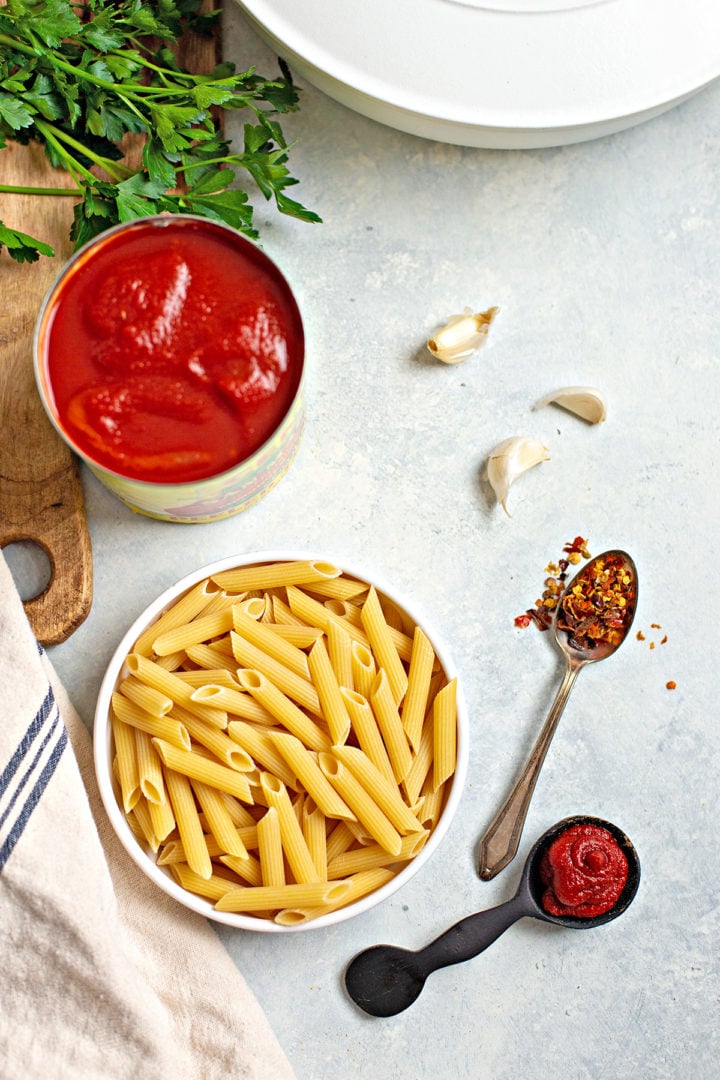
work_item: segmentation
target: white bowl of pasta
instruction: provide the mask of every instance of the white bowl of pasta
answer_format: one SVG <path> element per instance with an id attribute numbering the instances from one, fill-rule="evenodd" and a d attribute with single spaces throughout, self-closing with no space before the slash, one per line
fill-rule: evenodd
<path id="1" fill-rule="evenodd" d="M 300 551 L 239 555 L 202 567 L 179 581 L 150 604 L 122 637 L 101 685 L 95 717 L 95 764 L 102 800 L 120 841 L 139 867 L 167 894 L 209 919 L 245 930 L 289 932 L 332 925 L 364 911 L 390 896 L 426 863 L 444 836 L 461 798 L 468 758 L 466 710 L 454 665 L 435 634 L 394 591 L 357 569 Z"/>

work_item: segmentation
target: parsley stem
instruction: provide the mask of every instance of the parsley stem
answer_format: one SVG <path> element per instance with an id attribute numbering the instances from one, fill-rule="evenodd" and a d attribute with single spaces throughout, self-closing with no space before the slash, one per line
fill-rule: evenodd
<path id="1" fill-rule="evenodd" d="M 4 185 L 0 184 L 0 193 L 5 194 L 26 194 L 50 196 L 57 196 L 78 197 L 82 194 L 79 189 L 72 189 L 49 187 L 19 186 L 13 185 Z"/>
<path id="2" fill-rule="evenodd" d="M 126 179 L 133 175 L 133 170 L 109 159 L 96 154 L 88 147 L 81 143 L 67 132 L 36 118 L 35 125 L 45 138 L 52 138 L 53 143 L 64 158 L 68 158 L 67 151 L 58 146 L 58 140 L 68 145 L 103 169 L 116 180 Z M 75 161 L 77 166 L 87 178 L 93 182 L 97 182 L 97 178 L 79 162 Z"/>

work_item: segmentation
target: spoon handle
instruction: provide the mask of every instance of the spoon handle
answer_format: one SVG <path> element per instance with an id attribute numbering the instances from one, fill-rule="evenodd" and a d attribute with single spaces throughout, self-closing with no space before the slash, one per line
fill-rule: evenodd
<path id="1" fill-rule="evenodd" d="M 485 950 L 518 919 L 531 913 L 525 896 L 518 894 L 511 899 L 493 908 L 477 912 L 460 920 L 423 948 L 415 952 L 414 960 L 425 976 L 443 967 L 467 961 Z"/>
<path id="2" fill-rule="evenodd" d="M 529 806 L 541 768 L 578 673 L 583 664 L 568 657 L 567 668 L 547 717 L 523 771 L 509 795 L 482 837 L 479 847 L 479 875 L 484 880 L 490 880 L 512 861 L 517 851 Z"/>

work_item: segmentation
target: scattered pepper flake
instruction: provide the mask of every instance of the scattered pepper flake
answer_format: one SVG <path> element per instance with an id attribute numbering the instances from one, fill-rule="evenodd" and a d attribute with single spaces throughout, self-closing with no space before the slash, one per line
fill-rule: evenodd
<path id="1" fill-rule="evenodd" d="M 668 642 L 668 637 L 666 633 L 661 640 L 660 643 L 662 645 Z"/>
<path id="2" fill-rule="evenodd" d="M 662 629 L 661 624 L 655 623 L 651 623 L 650 626 L 654 629 Z"/>
<path id="3" fill-rule="evenodd" d="M 666 683 L 666 688 L 669 690 L 675 690 L 677 685 L 675 681 L 671 680 Z"/>
<path id="4" fill-rule="evenodd" d="M 643 641 L 647 639 L 641 630 L 638 630 L 636 635 L 636 639 L 639 641 Z"/>

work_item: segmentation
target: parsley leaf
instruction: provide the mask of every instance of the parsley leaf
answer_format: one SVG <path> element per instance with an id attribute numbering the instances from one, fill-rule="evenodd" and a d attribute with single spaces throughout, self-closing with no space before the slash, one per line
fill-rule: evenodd
<path id="1" fill-rule="evenodd" d="M 0 7 L 0 151 L 9 139 L 22 143 L 40 142 L 53 165 L 68 173 L 79 195 L 70 235 L 77 247 L 115 223 L 160 212 L 195 213 L 226 222 L 255 238 L 253 207 L 241 183 L 249 177 L 261 195 L 274 201 L 279 211 L 310 223 L 321 219 L 285 193 L 298 182 L 288 171 L 288 145 L 276 117 L 297 109 L 299 98 L 286 67 L 276 79 L 268 79 L 251 69 L 238 73 L 232 62 L 219 63 L 211 74 L 196 75 L 179 67 L 173 48 L 186 28 L 213 34 L 219 11 L 201 12 L 201 0 L 87 0 L 81 9 L 73 0 L 9 0 Z M 48 246 L 2 225 L 0 241 L 15 258 L 32 259 L 52 252 Z M 252 119 L 244 125 L 244 146 L 237 152 L 223 136 L 220 117 L 229 109 L 249 111 Z M 124 160 L 127 135 L 141 136 L 143 150 L 140 164 L 129 166 Z M 47 192 L 43 189 L 0 187 L 4 190 Z"/>
<path id="2" fill-rule="evenodd" d="M 11 258 L 18 262 L 36 262 L 40 254 L 53 257 L 54 253 L 52 248 L 40 241 L 22 232 L 6 226 L 0 220 L 0 249 L 5 246 Z"/>

